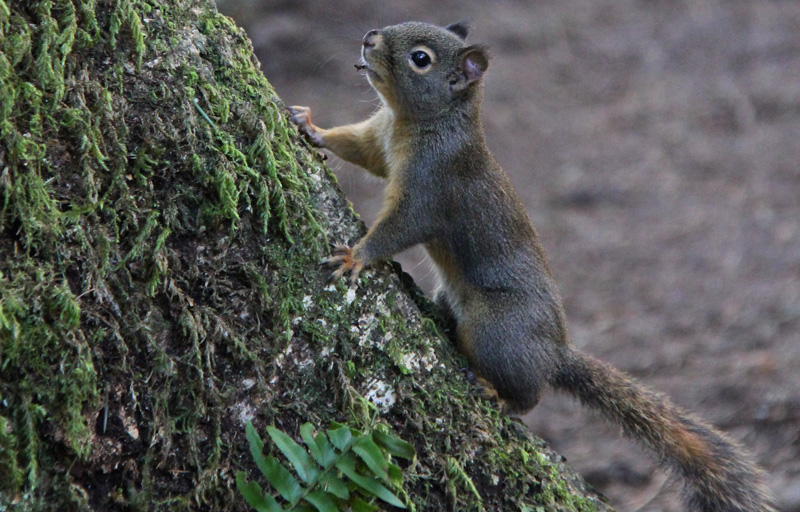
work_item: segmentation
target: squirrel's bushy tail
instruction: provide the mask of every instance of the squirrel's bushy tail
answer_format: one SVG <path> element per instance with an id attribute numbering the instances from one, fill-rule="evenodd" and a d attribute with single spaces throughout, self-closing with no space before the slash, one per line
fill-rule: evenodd
<path id="1" fill-rule="evenodd" d="M 761 471 L 750 461 L 742 458 L 740 447 L 720 432 L 675 405 L 665 396 L 642 387 L 617 370 L 585 354 L 568 348 L 561 371 L 554 378 L 552 387 L 569 392 L 587 406 L 598 411 L 621 427 L 626 435 L 639 441 L 655 453 L 662 465 L 671 469 L 683 478 L 689 510 L 707 512 L 767 512 L 775 510 L 769 504 L 770 500 L 763 484 Z"/>

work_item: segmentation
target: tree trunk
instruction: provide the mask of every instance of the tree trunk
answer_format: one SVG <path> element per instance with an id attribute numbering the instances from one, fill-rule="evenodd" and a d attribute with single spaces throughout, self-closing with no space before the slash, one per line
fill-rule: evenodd
<path id="1" fill-rule="evenodd" d="M 308 151 L 286 119 L 284 107 L 262 75 L 245 34 L 206 1 L 95 0 L 0 1 L 0 477 L 0 510 L 145 510 L 150 509 L 249 510 L 233 483 L 239 469 L 258 479 L 245 436 L 244 424 L 251 419 L 259 432 L 272 423 L 295 438 L 304 421 L 324 430 L 333 420 L 364 430 L 375 421 L 385 423 L 417 448 L 417 461 L 405 469 L 405 489 L 417 510 L 561 510 L 606 508 L 593 493 L 519 423 L 499 414 L 459 370 L 463 363 L 420 310 L 432 313 L 434 308 L 396 268 L 386 263 L 365 272 L 358 286 L 328 285 L 318 263 L 330 242 L 353 243 L 364 231 L 318 155 Z"/>

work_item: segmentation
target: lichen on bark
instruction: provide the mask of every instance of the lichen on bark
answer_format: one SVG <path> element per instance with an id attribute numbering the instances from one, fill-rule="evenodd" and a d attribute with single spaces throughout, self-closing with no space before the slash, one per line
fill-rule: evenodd
<path id="1" fill-rule="evenodd" d="M 586 510 L 602 505 L 520 426 L 481 400 L 460 372 L 460 359 L 418 308 L 432 312 L 430 304 L 389 264 L 365 271 L 359 286 L 328 285 L 317 264 L 329 241 L 352 243 L 364 232 L 320 158 L 307 150 L 287 122 L 283 106 L 260 71 L 245 34 L 206 1 L 50 0 L 23 2 L 0 1 L 0 475 L 0 510 L 247 509 L 234 487 L 235 470 L 251 470 L 243 424 L 274 424 L 293 436 L 306 420 L 324 428 L 333 420 L 364 429 L 378 419 L 417 446 L 418 460 L 406 468 L 406 490 L 417 510 L 525 510 Z"/>

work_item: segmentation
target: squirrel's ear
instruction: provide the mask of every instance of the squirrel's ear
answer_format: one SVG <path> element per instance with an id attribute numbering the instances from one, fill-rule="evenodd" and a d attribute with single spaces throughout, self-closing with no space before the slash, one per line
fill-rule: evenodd
<path id="1" fill-rule="evenodd" d="M 451 24 L 445 27 L 445 29 L 455 34 L 463 40 L 467 38 L 470 28 L 470 24 L 468 20 L 464 20 L 459 22 Z"/>
<path id="2" fill-rule="evenodd" d="M 465 89 L 471 84 L 481 79 L 488 68 L 489 62 L 489 54 L 485 47 L 478 45 L 473 45 L 462 49 L 459 53 L 460 60 L 455 78 L 451 83 L 451 91 L 459 91 Z"/>

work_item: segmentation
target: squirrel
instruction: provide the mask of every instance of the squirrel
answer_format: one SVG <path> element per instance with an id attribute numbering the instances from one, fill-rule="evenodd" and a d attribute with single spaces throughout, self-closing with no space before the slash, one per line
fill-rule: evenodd
<path id="1" fill-rule="evenodd" d="M 418 22 L 409 22 L 369 31 L 362 42 L 359 70 L 363 70 L 383 105 L 364 122 L 326 129 L 313 125 L 308 107 L 289 107 L 291 119 L 315 147 L 323 148 L 387 181 L 382 212 L 367 234 L 353 247 L 337 246 L 323 264 L 332 270 L 331 279 L 349 278 L 354 284 L 364 266 L 422 243 L 437 268 L 440 283 L 434 297 L 455 327 L 455 343 L 475 374 L 491 383 L 506 412 L 517 415 L 534 408 L 546 386 L 575 395 L 583 404 L 620 425 L 624 433 L 651 450 L 663 466 L 682 477 L 687 508 L 698 511 L 774 511 L 760 471 L 734 441 L 704 422 L 610 366 L 570 346 L 563 306 L 536 232 L 511 183 L 486 146 L 480 115 L 483 93 L 483 78 L 490 60 L 486 46 L 466 44 L 469 27 L 465 21 L 444 27 Z"/>

